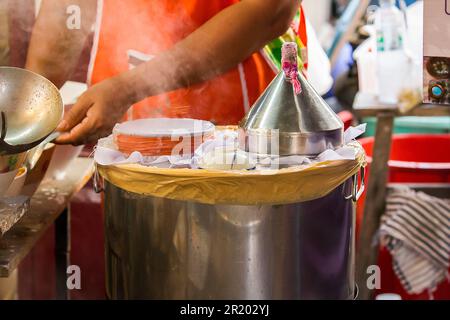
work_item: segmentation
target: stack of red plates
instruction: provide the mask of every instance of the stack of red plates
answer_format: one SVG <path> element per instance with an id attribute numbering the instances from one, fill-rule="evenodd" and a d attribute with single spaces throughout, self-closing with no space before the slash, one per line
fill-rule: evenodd
<path id="1" fill-rule="evenodd" d="M 115 142 L 119 151 L 127 155 L 135 151 L 139 152 L 145 156 L 164 156 L 186 154 L 192 155 L 197 147 L 205 141 L 213 137 L 215 128 L 213 124 L 209 122 L 200 120 L 188 119 L 156 118 L 152 119 L 144 119 L 126 122 L 116 125 L 113 132 Z"/>
<path id="2" fill-rule="evenodd" d="M 172 118 L 186 118 L 192 113 L 191 108 L 190 106 L 182 105 L 171 105 L 169 109 L 168 107 L 168 112 L 167 117 Z"/>

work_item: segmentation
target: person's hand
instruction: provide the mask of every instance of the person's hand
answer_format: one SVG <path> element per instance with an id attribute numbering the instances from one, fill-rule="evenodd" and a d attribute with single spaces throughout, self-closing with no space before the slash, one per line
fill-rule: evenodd
<path id="1" fill-rule="evenodd" d="M 108 79 L 90 88 L 79 98 L 77 102 L 65 115 L 57 129 L 61 134 L 55 143 L 62 144 L 67 144 L 80 145 L 90 143 L 95 143 L 98 139 L 106 136 L 110 134 L 115 124 L 119 122 L 129 107 L 129 102 L 126 96 L 126 86 L 122 85 L 120 77 Z"/>

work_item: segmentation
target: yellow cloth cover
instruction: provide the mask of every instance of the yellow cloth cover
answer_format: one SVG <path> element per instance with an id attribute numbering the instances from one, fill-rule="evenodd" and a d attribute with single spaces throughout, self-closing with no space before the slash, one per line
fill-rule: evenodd
<path id="1" fill-rule="evenodd" d="M 365 153 L 359 143 L 354 142 L 350 145 L 358 150 L 357 160 L 327 161 L 313 164 L 306 167 L 294 167 L 277 170 L 249 171 L 223 171 L 180 169 L 166 169 L 144 166 L 136 164 L 104 166 L 97 165 L 97 169 L 102 177 L 114 185 L 127 191 L 139 194 L 185 201 L 192 201 L 209 204 L 263 205 L 268 204 L 283 204 L 307 201 L 323 197 L 354 175 L 366 164 Z"/>

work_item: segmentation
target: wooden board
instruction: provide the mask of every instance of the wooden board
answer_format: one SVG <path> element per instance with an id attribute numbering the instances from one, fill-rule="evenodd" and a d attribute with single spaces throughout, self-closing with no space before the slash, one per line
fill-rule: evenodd
<path id="1" fill-rule="evenodd" d="M 8 277 L 17 267 L 22 260 L 27 255 L 47 229 L 48 229 L 67 207 L 73 195 L 79 191 L 88 182 L 94 171 L 94 164 L 93 159 L 85 158 L 77 158 L 70 166 L 64 179 L 60 180 L 48 180 L 43 182 L 31 200 L 30 209 L 18 223 L 11 228 L 0 240 L 0 277 Z"/>
<path id="2" fill-rule="evenodd" d="M 358 93 L 355 98 L 354 102 L 353 107 L 354 112 L 360 117 L 376 117 L 379 113 L 384 112 L 392 112 L 396 116 L 450 116 L 450 106 L 429 104 L 424 104 L 414 108 L 406 113 L 401 113 L 397 106 L 398 105 L 392 105 L 384 104 L 380 103 L 376 97 L 372 95 L 368 94 L 364 94 Z"/>

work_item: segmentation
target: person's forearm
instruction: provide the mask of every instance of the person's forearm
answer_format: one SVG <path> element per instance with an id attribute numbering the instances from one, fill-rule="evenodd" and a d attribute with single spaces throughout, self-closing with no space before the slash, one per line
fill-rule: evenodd
<path id="1" fill-rule="evenodd" d="M 74 71 L 92 26 L 95 21 L 96 1 L 92 0 L 43 0 L 40 12 L 32 33 L 26 64 L 26 68 L 44 76 L 53 82 L 56 86 L 61 87 Z M 81 29 L 70 29 L 67 25 L 69 15 L 66 9 L 71 5 L 76 5 L 80 7 L 81 19 Z"/>
<path id="2" fill-rule="evenodd" d="M 181 88 L 210 79 L 231 69 L 261 48 L 268 42 L 282 34 L 287 30 L 300 3 L 298 0 L 244 0 L 222 11 L 186 38 L 178 43 L 171 49 L 159 55 L 152 60 L 131 71 L 124 73 L 120 77 L 123 89 L 127 91 L 129 96 L 127 102 L 134 103 L 146 97 Z"/>

